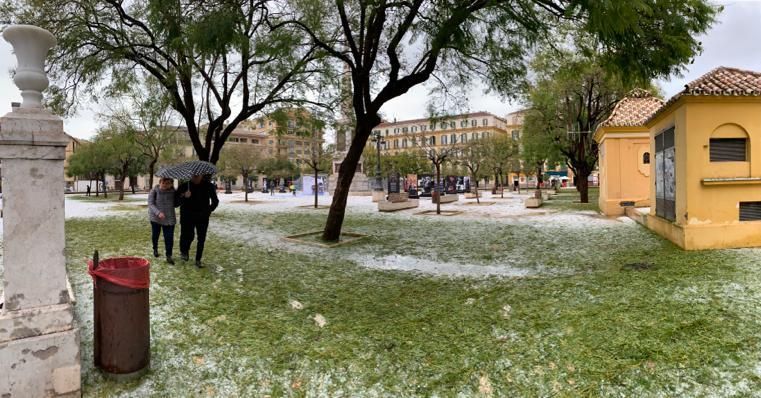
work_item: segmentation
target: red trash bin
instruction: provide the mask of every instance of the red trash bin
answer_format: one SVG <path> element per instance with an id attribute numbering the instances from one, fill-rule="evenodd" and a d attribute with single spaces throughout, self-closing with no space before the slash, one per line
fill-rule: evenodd
<path id="1" fill-rule="evenodd" d="M 94 364 L 109 376 L 119 379 L 130 379 L 141 375 L 148 370 L 150 362 L 149 277 L 150 262 L 146 259 L 135 257 L 120 257 L 105 259 L 98 262 L 96 257 L 97 266 L 88 260 L 88 271 L 94 281 Z"/>

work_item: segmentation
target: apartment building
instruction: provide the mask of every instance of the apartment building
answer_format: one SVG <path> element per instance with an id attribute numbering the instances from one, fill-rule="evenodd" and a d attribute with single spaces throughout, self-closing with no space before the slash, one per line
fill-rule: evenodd
<path id="1" fill-rule="evenodd" d="M 435 119 L 426 118 L 389 122 L 384 122 L 375 127 L 374 133 L 379 134 L 384 138 L 385 143 L 382 147 L 383 153 L 394 155 L 407 151 L 417 150 L 415 142 L 425 137 L 433 147 L 445 147 L 464 144 L 471 140 L 475 140 L 500 135 L 508 135 L 508 120 L 487 112 L 472 113 L 449 116 L 445 118 Z"/>

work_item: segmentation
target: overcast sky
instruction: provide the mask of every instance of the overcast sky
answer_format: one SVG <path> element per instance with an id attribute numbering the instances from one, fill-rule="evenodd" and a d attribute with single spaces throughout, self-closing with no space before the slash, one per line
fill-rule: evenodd
<path id="1" fill-rule="evenodd" d="M 684 84 L 719 66 L 726 66 L 761 71 L 761 0 L 728 0 L 718 2 L 725 6 L 724 11 L 715 25 L 701 40 L 705 49 L 688 68 L 684 77 L 677 77 L 659 82 L 667 98 L 683 89 Z M 400 120 L 424 117 L 427 113 L 426 108 L 427 87 L 415 87 L 406 94 L 387 103 L 381 111 L 387 120 Z M 20 102 L 21 98 L 18 90 L 11 80 L 10 72 L 15 66 L 15 59 L 7 42 L 0 40 L 0 109 L 0 115 L 10 112 L 10 102 Z M 486 111 L 502 116 L 510 112 L 521 108 L 521 104 L 513 104 L 505 102 L 495 95 L 484 94 L 482 88 L 477 87 L 469 95 L 469 111 Z M 96 117 L 97 110 L 81 109 L 76 116 L 65 120 L 65 130 L 74 137 L 85 138 L 92 136 L 101 123 Z"/>

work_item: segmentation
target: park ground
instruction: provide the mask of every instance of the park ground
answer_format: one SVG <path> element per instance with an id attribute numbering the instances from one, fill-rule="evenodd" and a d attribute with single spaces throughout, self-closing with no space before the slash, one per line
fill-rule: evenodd
<path id="1" fill-rule="evenodd" d="M 321 229 L 328 211 L 297 207 L 311 203 L 311 198 L 254 194 L 251 203 L 241 203 L 243 194 L 221 195 L 223 203 L 213 216 L 203 270 L 180 261 L 173 267 L 151 256 L 144 195 L 132 196 L 124 203 L 67 196 L 67 264 L 78 300 L 76 310 L 82 330 L 83 395 L 88 396 L 448 397 L 453 396 L 761 396 L 761 249 L 685 252 L 626 218 L 602 218 L 593 204 L 575 204 L 575 192 L 560 194 L 538 210 L 523 209 L 521 197 L 491 200 L 494 204 L 482 206 L 463 205 L 464 200 L 442 208 L 464 211 L 451 217 L 415 215 L 421 209 L 379 214 L 368 197 L 351 197 L 344 230 L 370 235 L 367 239 L 330 249 L 286 242 L 282 236 Z M 151 258 L 151 305 L 152 363 L 150 372 L 140 380 L 126 383 L 107 381 L 92 365 L 92 283 L 84 264 L 95 248 L 104 256 L 131 255 Z"/>

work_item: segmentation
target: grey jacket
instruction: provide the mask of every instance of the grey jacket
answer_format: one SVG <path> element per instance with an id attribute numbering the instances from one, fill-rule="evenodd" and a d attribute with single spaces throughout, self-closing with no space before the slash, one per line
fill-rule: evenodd
<path id="1" fill-rule="evenodd" d="M 151 222 L 154 222 L 163 225 L 176 225 L 176 220 L 175 207 L 179 205 L 179 198 L 174 188 L 168 191 L 162 191 L 157 184 L 150 192 L 148 199 L 149 217 Z M 165 213 L 165 217 L 162 221 L 157 215 L 161 212 Z"/>

